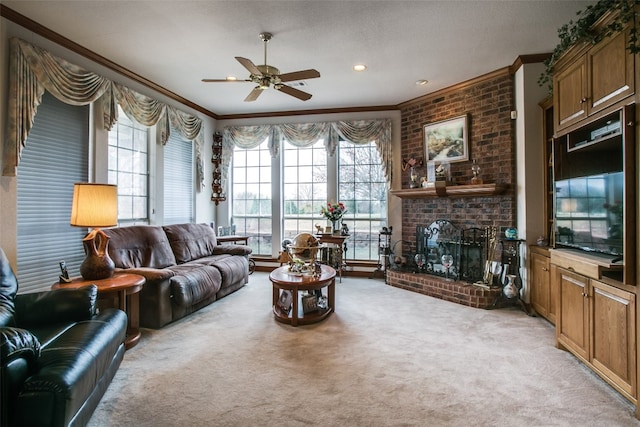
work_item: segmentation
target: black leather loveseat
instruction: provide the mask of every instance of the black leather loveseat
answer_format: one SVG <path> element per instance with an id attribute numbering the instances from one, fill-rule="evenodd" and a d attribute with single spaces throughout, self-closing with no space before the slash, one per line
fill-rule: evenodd
<path id="1" fill-rule="evenodd" d="M 17 295 L 18 283 L 4 252 L 0 248 L 0 378 L 1 414 L 2 426 L 79 426 L 86 425 L 123 359 L 127 320 L 126 313 L 117 309 L 105 309 L 98 314 L 96 309 L 97 287 L 93 285 L 78 289 L 66 289 Z"/>

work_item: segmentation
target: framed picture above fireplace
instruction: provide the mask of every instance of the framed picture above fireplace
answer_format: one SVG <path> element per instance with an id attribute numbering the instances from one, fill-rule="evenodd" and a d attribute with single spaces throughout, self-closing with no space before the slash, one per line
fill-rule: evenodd
<path id="1" fill-rule="evenodd" d="M 469 160 L 468 135 L 468 113 L 461 116 L 429 124 L 423 125 L 423 134 L 425 150 L 425 158 L 436 163 L 449 163 Z"/>

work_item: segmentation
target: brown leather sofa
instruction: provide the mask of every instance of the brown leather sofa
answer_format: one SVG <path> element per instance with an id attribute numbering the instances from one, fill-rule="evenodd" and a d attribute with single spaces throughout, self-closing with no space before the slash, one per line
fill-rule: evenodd
<path id="1" fill-rule="evenodd" d="M 190 314 L 239 289 L 248 282 L 249 270 L 249 255 L 252 251 L 250 247 L 243 245 L 218 245 L 214 230 L 206 224 L 179 224 L 166 226 L 136 226 L 102 229 L 110 238 L 108 251 L 115 264 L 117 269 L 142 275 L 146 278 L 146 282 L 140 294 L 140 325 L 144 327 L 156 329 Z"/>

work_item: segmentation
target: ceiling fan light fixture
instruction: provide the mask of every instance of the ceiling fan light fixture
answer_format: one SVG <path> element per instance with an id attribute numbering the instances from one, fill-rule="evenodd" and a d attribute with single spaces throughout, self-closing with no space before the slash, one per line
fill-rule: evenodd
<path id="1" fill-rule="evenodd" d="M 260 89 L 264 90 L 269 89 L 271 82 L 270 78 L 262 78 L 264 79 L 260 79 L 259 84 Z"/>
<path id="2" fill-rule="evenodd" d="M 357 64 L 353 66 L 353 70 L 358 72 L 365 71 L 367 68 L 367 66 L 363 64 Z"/>

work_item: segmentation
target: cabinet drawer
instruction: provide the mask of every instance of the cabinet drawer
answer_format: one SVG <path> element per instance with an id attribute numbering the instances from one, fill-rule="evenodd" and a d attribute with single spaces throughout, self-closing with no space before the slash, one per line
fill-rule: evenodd
<path id="1" fill-rule="evenodd" d="M 555 250 L 551 250 L 551 263 L 570 271 L 592 278 L 600 278 L 600 266 L 594 263 L 590 262 L 571 253 Z"/>

